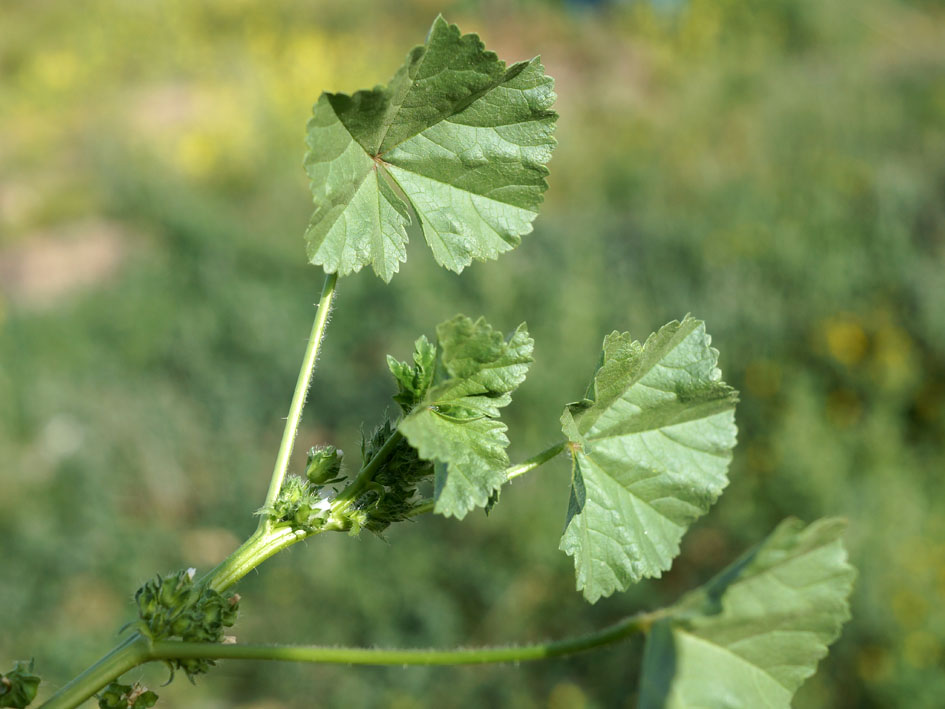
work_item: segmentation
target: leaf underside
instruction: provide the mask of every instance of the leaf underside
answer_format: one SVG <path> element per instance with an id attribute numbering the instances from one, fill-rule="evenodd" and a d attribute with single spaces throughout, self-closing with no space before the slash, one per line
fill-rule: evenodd
<path id="1" fill-rule="evenodd" d="M 567 524 L 559 547 L 574 558 L 578 587 L 592 603 L 646 577 L 659 576 L 679 553 L 680 539 L 690 524 L 709 509 L 727 483 L 726 474 L 736 440 L 734 415 L 737 393 L 722 382 L 717 357 L 702 322 L 687 316 L 683 321 L 668 324 L 641 345 L 625 333 L 613 333 L 604 340 L 602 361 L 586 400 L 567 406 L 562 416 L 562 429 L 569 440 L 574 469 Z"/>
<path id="2" fill-rule="evenodd" d="M 670 617 L 653 625 L 645 649 L 639 707 L 643 709 L 690 709 L 705 707 L 789 709 L 792 696 L 806 678 L 810 677 L 850 616 L 848 601 L 855 575 L 840 539 L 846 522 L 836 519 L 823 519 L 806 527 L 796 519 L 786 520 L 761 544 L 705 585 L 683 598 Z"/>
<path id="3" fill-rule="evenodd" d="M 511 402 L 511 394 L 524 379 L 532 359 L 533 342 L 523 324 L 518 327 L 507 340 L 481 318 L 475 322 L 464 316 L 459 316 L 437 327 L 438 355 L 438 378 L 419 404 L 399 423 L 399 429 L 422 458 L 435 462 L 435 512 L 462 519 L 471 509 L 485 506 L 494 492 L 506 481 L 506 469 L 508 465 L 506 427 L 499 419 L 500 409 Z"/>
<path id="4" fill-rule="evenodd" d="M 424 45 L 414 48 L 388 85 L 350 95 L 325 93 L 317 100 L 307 130 L 305 166 L 316 206 L 305 236 L 309 260 L 330 273 L 350 274 L 370 264 L 378 276 L 389 282 L 405 258 L 411 207 L 438 264 L 459 273 L 474 259 L 489 260 L 515 247 L 531 228 L 546 189 L 547 163 L 554 147 L 553 80 L 546 75 L 538 58 L 508 66 L 485 48 L 476 34 L 461 35 L 457 27 L 437 17 Z"/>

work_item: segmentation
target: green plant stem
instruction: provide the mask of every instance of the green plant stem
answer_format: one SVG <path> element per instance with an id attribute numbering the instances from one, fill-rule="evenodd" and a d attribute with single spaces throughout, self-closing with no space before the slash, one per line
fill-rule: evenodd
<path id="1" fill-rule="evenodd" d="M 232 586 L 267 559 L 286 548 L 312 535 L 311 533 L 300 530 L 294 530 L 289 527 L 280 527 L 267 530 L 258 530 L 227 558 L 201 580 L 218 592 L 222 592 Z"/>
<path id="2" fill-rule="evenodd" d="M 570 655 L 613 644 L 635 634 L 648 632 L 653 623 L 669 614 L 667 609 L 627 617 L 595 632 L 558 640 L 519 646 L 487 648 L 467 648 L 451 650 L 415 649 L 349 648 L 310 646 L 191 643 L 172 641 L 150 642 L 139 634 L 133 635 L 81 675 L 65 686 L 43 705 L 41 709 L 73 709 L 93 695 L 112 680 L 139 665 L 154 661 L 181 659 L 235 659 L 366 665 L 465 665 L 532 661 Z"/>
<path id="3" fill-rule="evenodd" d="M 43 705 L 43 709 L 68 709 L 77 706 L 100 690 L 111 681 L 136 666 L 155 659 L 150 651 L 150 641 L 139 633 L 134 633 L 96 663 L 60 689 Z M 221 592 L 229 588 L 264 561 L 280 551 L 306 538 L 312 534 L 286 527 L 280 527 L 273 529 L 259 529 L 225 560 L 203 578 L 202 582 Z"/>
<path id="4" fill-rule="evenodd" d="M 63 687 L 43 705 L 44 709 L 70 709 L 82 703 L 111 681 L 136 666 L 150 661 L 170 658 L 259 659 L 382 665 L 423 664 L 467 664 L 520 661 L 571 654 L 614 642 L 644 628 L 643 623 L 652 622 L 653 614 L 630 617 L 596 633 L 560 641 L 519 647 L 452 650 L 389 650 L 278 646 L 197 644 L 166 641 L 152 644 L 138 633 L 133 634 L 95 664 Z M 221 592 L 229 588 L 271 556 L 312 534 L 286 527 L 271 528 L 261 525 L 244 543 L 219 565 L 204 576 L 202 582 Z M 358 484 L 367 485 L 400 440 L 400 434 L 395 431 L 347 489 L 352 492 Z M 512 479 L 533 470 L 561 453 L 567 444 L 561 442 L 506 470 L 507 478 Z M 435 502 L 431 500 L 411 512 L 412 517 L 432 510 Z M 324 329 L 324 322 L 319 329 L 317 319 L 313 334 Z M 304 385 L 300 374 L 300 385 L 307 389 L 307 376 Z"/>
<path id="5" fill-rule="evenodd" d="M 337 281 L 337 274 L 327 274 L 293 396 L 264 507 L 271 507 L 280 492 L 294 445 L 302 412 L 329 317 Z M 68 709 L 79 705 L 111 681 L 137 665 L 155 659 L 149 655 L 149 641 L 138 633 L 134 633 L 96 663 L 57 691 L 43 706 L 48 709 Z M 230 587 L 271 556 L 310 535 L 304 532 L 283 527 L 274 529 L 268 516 L 264 516 L 255 533 L 225 560 L 201 580 L 220 592 Z"/>
<path id="6" fill-rule="evenodd" d="M 151 660 L 149 641 L 140 634 L 136 633 L 116 647 L 95 664 L 62 687 L 48 700 L 42 705 L 40 709 L 72 709 L 87 700 L 111 681 L 137 666 Z"/>
<path id="7" fill-rule="evenodd" d="M 467 648 L 451 650 L 417 649 L 346 648 L 332 647 L 275 645 L 229 645 L 165 641 L 153 643 L 149 655 L 150 660 L 191 659 L 233 659 L 287 661 L 317 663 L 372 665 L 463 665 L 530 661 L 571 655 L 618 642 L 634 634 L 647 632 L 651 624 L 667 613 L 663 610 L 631 616 L 592 633 L 559 640 L 528 645 L 490 648 Z"/>
<path id="8" fill-rule="evenodd" d="M 327 274 L 295 389 L 292 398 L 286 423 L 267 495 L 263 507 L 271 507 L 275 502 L 280 492 L 288 468 L 308 390 L 312 379 L 320 347 L 328 321 L 337 282 L 337 274 Z M 259 529 L 268 529 L 271 525 L 271 520 L 264 515 L 259 524 Z"/>
<path id="9" fill-rule="evenodd" d="M 360 471 L 356 477 L 336 498 L 336 505 L 341 502 L 355 499 L 371 482 L 381 466 L 390 456 L 403 437 L 399 430 L 394 430 L 383 445 Z"/>
<path id="10" fill-rule="evenodd" d="M 567 442 L 561 442 L 541 452 L 521 463 L 506 469 L 506 476 L 507 480 L 511 480 L 517 477 L 525 474 L 551 460 L 565 450 Z M 407 517 L 415 517 L 433 511 L 435 507 L 435 499 L 428 499 L 421 502 L 408 513 Z"/>
<path id="11" fill-rule="evenodd" d="M 525 474 L 549 461 L 554 458 L 565 450 L 567 443 L 563 441 L 548 448 L 523 462 L 511 467 L 506 470 L 506 475 L 508 481 Z"/>

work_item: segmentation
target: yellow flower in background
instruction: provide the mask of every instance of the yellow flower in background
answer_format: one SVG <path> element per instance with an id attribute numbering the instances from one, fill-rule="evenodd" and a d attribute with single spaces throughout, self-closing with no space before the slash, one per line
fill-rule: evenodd
<path id="1" fill-rule="evenodd" d="M 257 152 L 251 114 L 245 107 L 252 104 L 254 100 L 236 85 L 219 89 L 194 89 L 192 93 L 192 109 L 180 127 L 170 137 L 172 142 L 171 161 L 178 170 L 189 177 L 203 179 L 221 171 L 240 171 L 252 163 Z"/>
<path id="2" fill-rule="evenodd" d="M 219 144 L 212 136 L 201 130 L 195 130 L 182 134 L 177 141 L 174 162 L 178 169 L 189 176 L 199 178 L 205 178 L 215 171 L 219 158 Z"/>
<path id="3" fill-rule="evenodd" d="M 893 595 L 891 603 L 894 617 L 900 625 L 909 628 L 918 628 L 926 621 L 928 614 L 928 603 L 923 596 L 910 589 L 901 589 Z"/>
<path id="4" fill-rule="evenodd" d="M 907 662 L 916 668 L 934 667 L 940 663 L 942 654 L 942 644 L 939 638 L 925 630 L 919 630 L 908 633 L 905 637 L 903 645 L 903 655 Z"/>
<path id="5" fill-rule="evenodd" d="M 824 336 L 829 353 L 836 360 L 847 367 L 851 367 L 859 363 L 866 355 L 869 345 L 869 339 L 866 333 L 859 323 L 851 316 L 835 316 L 827 320 L 823 325 Z"/>
<path id="6" fill-rule="evenodd" d="M 59 91 L 70 88 L 77 78 L 79 71 L 79 64 L 75 55 L 65 50 L 42 51 L 35 56 L 31 72 L 35 81 L 45 88 L 54 91 Z"/>

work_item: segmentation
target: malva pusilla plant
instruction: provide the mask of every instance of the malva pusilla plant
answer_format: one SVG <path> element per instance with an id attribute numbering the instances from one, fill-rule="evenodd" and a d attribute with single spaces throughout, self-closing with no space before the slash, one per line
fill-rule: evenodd
<path id="1" fill-rule="evenodd" d="M 96 696 L 100 708 L 152 707 L 159 700 L 155 691 L 120 680 L 133 667 L 159 661 L 192 680 L 223 659 L 410 666 L 518 662 L 564 656 L 620 643 L 638 633 L 646 636 L 640 687 L 633 687 L 640 707 L 788 707 L 796 690 L 813 672 L 846 621 L 854 574 L 841 541 L 844 521 L 829 518 L 806 525 L 791 518 L 713 579 L 668 607 L 640 612 L 590 634 L 519 646 L 452 649 L 397 649 L 243 644 L 227 634 L 238 618 L 240 597 L 232 589 L 247 573 L 290 545 L 326 532 L 381 534 L 393 524 L 435 513 L 460 520 L 477 508 L 492 509 L 504 484 L 562 455 L 571 459 L 571 490 L 560 549 L 574 560 L 577 588 L 591 604 L 669 569 L 686 531 L 722 494 L 736 438 L 736 392 L 723 382 L 704 324 L 689 316 L 666 325 L 640 343 L 624 332 L 608 334 L 584 397 L 563 407 L 560 442 L 513 466 L 501 414 L 532 363 L 533 342 L 524 323 L 506 336 L 484 320 L 459 315 L 436 326 L 432 338 L 421 335 L 405 362 L 388 356 L 399 416 L 385 418 L 363 438 L 358 462 L 330 445 L 314 445 L 300 474 L 287 474 L 299 423 L 340 278 L 369 266 L 388 283 L 406 258 L 407 227 L 415 218 L 437 264 L 459 273 L 474 260 L 489 261 L 516 247 L 532 227 L 545 192 L 555 124 L 553 81 L 537 58 L 508 66 L 472 36 L 437 17 L 424 44 L 413 49 L 388 85 L 350 95 L 323 93 L 308 124 L 305 161 L 316 207 L 305 235 L 308 259 L 326 275 L 266 497 L 256 511 L 257 530 L 219 566 L 198 577 L 193 568 L 154 577 L 135 593 L 137 613 L 117 647 L 50 697 L 42 707 L 66 709 Z M 0 678 L 0 707 L 26 707 L 35 699 L 40 683 L 32 662 L 18 662 Z"/>

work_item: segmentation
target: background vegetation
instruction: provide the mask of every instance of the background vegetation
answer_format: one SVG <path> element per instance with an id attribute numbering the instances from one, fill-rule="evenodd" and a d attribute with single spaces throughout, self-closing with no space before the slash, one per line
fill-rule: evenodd
<path id="1" fill-rule="evenodd" d="M 320 538 L 273 561 L 244 583 L 240 639 L 379 645 L 453 645 L 534 639 L 591 628 L 639 608 L 669 602 L 757 540 L 785 516 L 847 515 L 853 560 L 860 570 L 851 625 L 796 702 L 802 707 L 939 707 L 945 694 L 945 316 L 945 6 L 931 0 L 707 0 L 616 3 L 238 0 L 145 2 L 24 0 L 0 6 L 0 666 L 35 655 L 49 692 L 98 657 L 132 613 L 131 594 L 153 572 L 214 565 L 254 527 L 250 507 L 262 499 L 322 276 L 303 261 L 302 234 L 311 205 L 301 164 L 303 130 L 311 104 L 322 89 L 351 91 L 386 80 L 439 11 L 511 60 L 542 54 L 559 90 L 559 141 L 545 210 L 521 248 L 496 263 L 474 265 L 460 278 L 437 269 L 414 232 L 409 261 L 389 288 L 367 272 L 344 280 L 300 441 L 357 449 L 360 421 L 373 426 L 393 391 L 383 354 L 405 357 L 415 336 L 459 311 L 484 316 L 507 330 L 525 318 L 536 340 L 536 364 L 508 413 L 515 461 L 557 440 L 560 408 L 583 392 L 605 332 L 627 328 L 639 336 L 690 311 L 709 322 L 727 379 L 741 390 L 740 439 L 728 493 L 685 540 L 683 555 L 666 577 L 590 608 L 574 590 L 571 561 L 555 549 L 567 508 L 568 469 L 561 461 L 512 486 L 490 519 L 475 513 L 465 523 L 430 518 L 392 530 L 387 539 Z M 632 707 L 639 642 L 573 659 L 519 667 L 411 670 L 225 664 L 194 688 L 181 680 L 161 692 L 169 706 L 238 707 L 382 706 Z M 138 673 L 149 684 L 165 680 L 160 668 Z"/>

